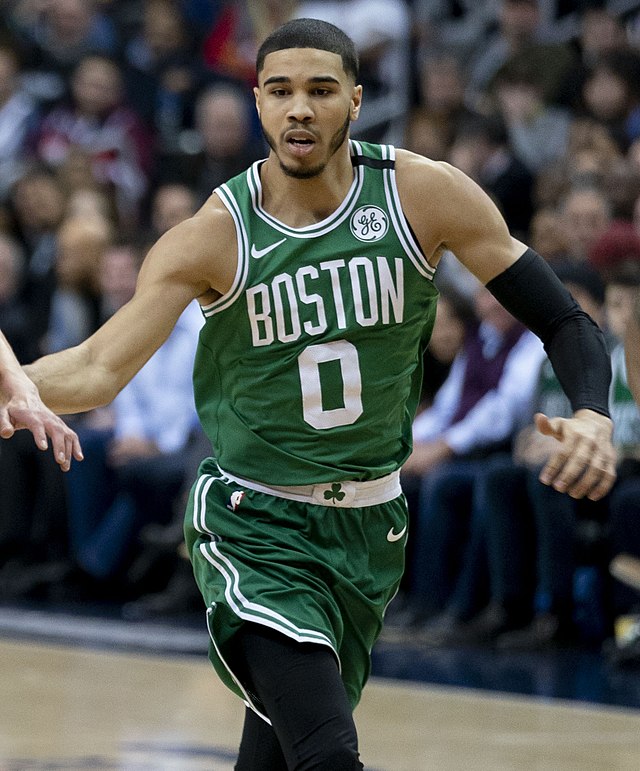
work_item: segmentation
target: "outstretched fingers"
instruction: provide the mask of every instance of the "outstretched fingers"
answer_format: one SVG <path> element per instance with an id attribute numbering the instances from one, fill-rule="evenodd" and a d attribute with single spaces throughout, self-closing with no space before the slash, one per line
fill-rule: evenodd
<path id="1" fill-rule="evenodd" d="M 47 436 L 50 438 L 55 459 L 63 471 L 69 470 L 72 459 L 82 460 L 83 456 L 79 439 L 76 433 L 65 424 L 62 420 L 52 413 L 44 418 L 42 424 L 42 434 L 33 432 L 35 441 L 39 447 L 46 450 L 47 444 Z M 44 446 L 38 438 L 40 435 L 44 440 Z"/>
<path id="2" fill-rule="evenodd" d="M 12 430 L 25 429 L 31 432 L 38 448 L 45 451 L 48 447 L 50 439 L 53 449 L 54 458 L 64 472 L 70 469 L 71 459 L 82 460 L 83 456 L 79 439 L 76 433 L 66 425 L 62 419 L 42 405 L 37 408 L 20 406 L 12 409 L 8 417 Z"/>

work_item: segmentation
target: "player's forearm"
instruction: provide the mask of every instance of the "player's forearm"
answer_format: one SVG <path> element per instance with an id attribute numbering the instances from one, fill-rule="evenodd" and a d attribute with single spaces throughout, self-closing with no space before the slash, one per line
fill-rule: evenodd
<path id="1" fill-rule="evenodd" d="M 58 414 L 69 414 L 86 411 L 109 403 L 116 395 L 121 387 L 115 376 L 103 367 L 97 365 L 92 359 L 91 350 L 84 344 L 60 352 L 42 357 L 32 364 L 25 366 L 24 370 L 38 388 L 41 398 L 48 407 Z"/>
<path id="2" fill-rule="evenodd" d="M 527 325 L 542 340 L 554 370 L 574 411 L 588 409 L 608 417 L 609 386 L 611 378 L 610 359 L 601 330 L 579 306 L 545 261 L 529 248 L 513 265 L 490 281 L 487 286 L 497 299 L 517 318 Z"/>

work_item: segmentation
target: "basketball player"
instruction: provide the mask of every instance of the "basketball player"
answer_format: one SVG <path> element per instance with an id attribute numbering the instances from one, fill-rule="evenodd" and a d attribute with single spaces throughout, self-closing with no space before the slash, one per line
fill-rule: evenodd
<path id="1" fill-rule="evenodd" d="M 559 439 L 558 449 L 542 472 L 543 481 L 576 497 L 600 498 L 610 489 L 615 475 L 608 404 L 609 361 L 599 329 L 577 306 L 540 257 L 512 238 L 493 203 L 472 181 L 453 168 L 395 148 L 350 141 L 349 126 L 358 116 L 362 97 L 353 42 L 337 28 L 318 20 L 298 19 L 278 28 L 262 43 L 257 60 L 256 106 L 270 149 L 269 157 L 218 188 L 198 213 L 163 236 L 146 256 L 134 298 L 82 345 L 41 359 L 27 369 L 49 405 L 58 412 L 86 410 L 110 401 L 161 344 L 187 303 L 198 297 L 205 318 L 193 375 L 199 417 L 215 448 L 215 457 L 204 461 L 192 491 L 185 523 L 186 542 L 207 609 L 211 659 L 221 678 L 248 704 L 237 769 L 323 769 L 330 771 L 361 768 L 352 713 L 369 673 L 370 651 L 380 631 L 384 610 L 399 585 L 407 532 L 407 511 L 398 481 L 400 468 L 411 452 L 411 425 L 420 392 L 422 350 L 430 336 L 437 294 L 432 281 L 442 250 L 450 249 L 510 310 L 541 336 L 576 412 L 570 420 L 538 415 L 538 429 Z"/>
<path id="2" fill-rule="evenodd" d="M 80 443 L 76 434 L 56 415 L 43 404 L 35 386 L 24 373 L 5 336 L 0 331 L 0 438 L 10 438 L 17 429 L 28 429 L 33 435 L 36 445 L 44 451 L 48 448 L 48 436 L 51 440 L 55 459 L 64 471 L 69 470 L 72 457 L 82 460 Z"/>

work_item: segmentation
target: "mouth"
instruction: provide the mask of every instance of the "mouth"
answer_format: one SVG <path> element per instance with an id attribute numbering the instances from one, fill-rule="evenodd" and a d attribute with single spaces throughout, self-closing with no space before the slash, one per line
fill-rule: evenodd
<path id="1" fill-rule="evenodd" d="M 306 131 L 295 130 L 287 132 L 285 136 L 285 142 L 291 153 L 298 157 L 303 157 L 311 153 L 316 144 L 316 139 L 310 132 Z"/>

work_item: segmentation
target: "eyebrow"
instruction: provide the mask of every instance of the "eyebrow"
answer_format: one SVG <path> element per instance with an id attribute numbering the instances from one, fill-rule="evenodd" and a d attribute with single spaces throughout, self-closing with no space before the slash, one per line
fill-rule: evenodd
<path id="1" fill-rule="evenodd" d="M 322 75 L 320 76 L 314 76 L 308 79 L 307 82 L 312 83 L 332 83 L 340 85 L 340 81 L 332 75 Z M 291 83 L 291 78 L 284 76 L 272 76 L 264 81 L 264 86 L 281 83 Z"/>

